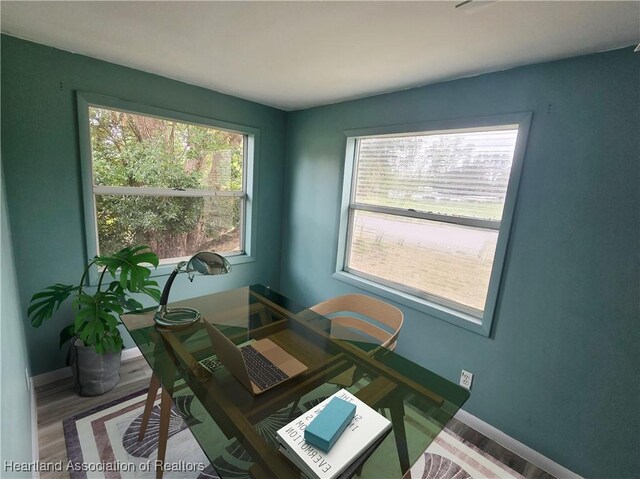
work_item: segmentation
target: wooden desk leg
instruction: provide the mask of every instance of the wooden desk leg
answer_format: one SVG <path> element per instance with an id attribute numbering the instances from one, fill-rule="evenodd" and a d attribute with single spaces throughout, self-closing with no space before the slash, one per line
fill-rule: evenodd
<path id="1" fill-rule="evenodd" d="M 167 357 L 163 359 L 167 362 L 160 369 L 162 373 L 161 377 L 153 373 L 156 378 L 158 385 L 162 388 L 160 410 L 159 433 L 158 451 L 156 463 L 156 479 L 162 479 L 164 468 L 164 463 L 168 438 L 168 432 L 172 408 L 172 395 L 173 395 L 177 361 L 173 351 L 169 348 L 165 338 L 161 335 L 166 349 Z"/>
<path id="2" fill-rule="evenodd" d="M 160 382 L 155 373 L 152 373 L 147 396 L 142 420 L 138 437 L 138 441 L 141 441 L 144 437 L 153 406 L 155 401 L 160 384 Z"/>
<path id="3" fill-rule="evenodd" d="M 168 437 L 168 431 L 172 406 L 172 401 L 170 393 L 163 387 L 162 391 L 160 413 L 159 434 L 158 451 L 156 465 L 156 479 L 162 479 L 164 467 L 164 462 L 166 454 L 166 449 Z"/>
<path id="4" fill-rule="evenodd" d="M 404 419 L 405 414 L 402 399 L 397 397 L 392 400 L 390 406 L 391 417 L 393 426 L 393 431 L 395 439 L 401 470 L 403 474 L 409 470 L 411 466 L 409 459 L 409 455 L 406 434 Z"/>

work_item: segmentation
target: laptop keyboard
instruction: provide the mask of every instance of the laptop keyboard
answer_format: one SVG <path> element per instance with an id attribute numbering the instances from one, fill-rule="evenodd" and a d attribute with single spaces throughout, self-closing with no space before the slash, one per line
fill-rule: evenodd
<path id="1" fill-rule="evenodd" d="M 212 373 L 219 368 L 222 367 L 222 364 L 218 359 L 216 355 L 214 355 L 199 361 L 200 366 L 201 365 L 207 370 L 211 373 Z"/>
<path id="2" fill-rule="evenodd" d="M 262 390 L 266 389 L 281 382 L 289 377 L 281 370 L 253 347 L 249 345 L 240 348 L 250 380 Z"/>

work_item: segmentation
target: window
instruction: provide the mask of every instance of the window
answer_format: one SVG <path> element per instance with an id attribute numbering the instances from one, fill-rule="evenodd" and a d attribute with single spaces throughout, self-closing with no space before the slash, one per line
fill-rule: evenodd
<path id="1" fill-rule="evenodd" d="M 248 192 L 253 134 L 215 125 L 213 121 L 170 112 L 134 106 L 110 99 L 105 104 L 94 102 L 85 94 L 80 102 L 81 120 L 86 121 L 85 156 L 85 208 L 89 225 L 89 246 L 97 254 L 110 254 L 126 246 L 145 244 L 157 253 L 162 264 L 174 263 L 203 250 L 212 250 L 228 256 L 245 255 L 247 251 Z"/>
<path id="2" fill-rule="evenodd" d="M 344 180 L 349 193 L 346 199 L 346 220 L 340 232 L 345 236 L 344 245 L 339 252 L 339 272 L 346 273 L 360 286 L 364 284 L 377 285 L 408 298 L 436 311 L 438 316 L 459 323 L 461 318 L 485 330 L 490 321 L 483 321 L 494 306 L 505 247 L 498 249 L 502 229 L 506 203 L 512 192 L 509 185 L 515 183 L 513 170 L 521 128 L 520 122 L 487 124 L 483 126 L 424 130 L 419 132 L 353 136 L 349 138 L 351 168 L 345 168 L 350 181 Z"/>

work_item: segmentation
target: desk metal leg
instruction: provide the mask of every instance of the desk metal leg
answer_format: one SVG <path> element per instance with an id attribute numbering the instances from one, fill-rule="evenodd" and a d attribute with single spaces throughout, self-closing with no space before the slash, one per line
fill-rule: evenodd
<path id="1" fill-rule="evenodd" d="M 375 408 L 385 408 L 390 410 L 392 424 L 400 466 L 402 474 L 406 473 L 410 468 L 410 463 L 404 418 L 405 416 L 403 397 L 397 390 L 397 385 L 391 381 L 383 377 L 378 377 L 358 392 L 356 396 L 370 405 Z"/>
<path id="2" fill-rule="evenodd" d="M 409 456 L 404 419 L 405 413 L 402 398 L 396 397 L 391 401 L 390 410 L 392 421 L 395 440 L 398 453 L 401 470 L 404 475 L 411 467 Z"/>

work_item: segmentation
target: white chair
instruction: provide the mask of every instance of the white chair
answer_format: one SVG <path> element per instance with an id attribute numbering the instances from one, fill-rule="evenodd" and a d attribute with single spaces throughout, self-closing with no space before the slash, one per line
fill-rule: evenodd
<path id="1" fill-rule="evenodd" d="M 329 299 L 309 308 L 313 311 L 331 319 L 331 337 L 337 339 L 344 339 L 375 343 L 390 350 L 395 349 L 399 333 L 403 323 L 403 313 L 396 307 L 370 296 L 358 294 L 350 294 Z"/>
<path id="2" fill-rule="evenodd" d="M 349 340 L 374 343 L 384 348 L 391 350 L 395 349 L 400 331 L 403 324 L 403 313 L 396 307 L 370 296 L 358 294 L 350 294 L 329 299 L 313 306 L 309 309 L 330 319 L 331 323 L 330 336 L 335 339 Z M 333 384 L 348 387 L 354 383 L 356 367 L 353 367 L 329 381 Z"/>

